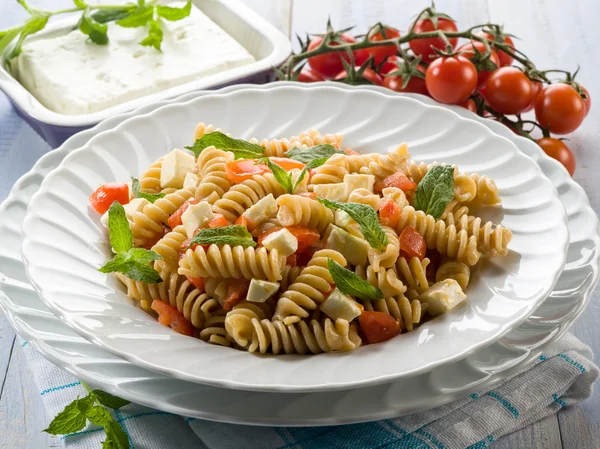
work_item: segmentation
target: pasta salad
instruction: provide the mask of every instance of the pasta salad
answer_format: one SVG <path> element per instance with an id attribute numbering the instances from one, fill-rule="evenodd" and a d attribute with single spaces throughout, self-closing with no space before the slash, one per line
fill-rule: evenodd
<path id="1" fill-rule="evenodd" d="M 113 257 L 99 271 L 114 274 L 138 306 L 177 332 L 211 343 L 259 353 L 315 353 L 353 350 L 365 344 L 379 343 L 414 329 L 423 321 L 450 311 L 465 301 L 472 268 L 484 258 L 507 254 L 512 232 L 501 225 L 485 221 L 471 212 L 478 208 L 501 204 L 495 181 L 477 174 L 460 173 L 456 166 L 418 163 L 410 159 L 405 143 L 386 153 L 360 154 L 342 145 L 342 135 L 322 135 L 314 129 L 288 139 L 242 141 L 200 122 L 195 132 L 195 142 L 184 150 L 176 149 L 154 162 L 143 175 L 128 182 L 101 185 L 89 198 L 108 230 Z"/>

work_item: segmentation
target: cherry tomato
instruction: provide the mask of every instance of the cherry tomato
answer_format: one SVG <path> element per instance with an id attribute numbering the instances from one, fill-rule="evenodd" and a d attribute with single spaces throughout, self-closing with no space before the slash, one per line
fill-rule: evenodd
<path id="1" fill-rule="evenodd" d="M 426 252 L 426 243 L 423 237 L 411 226 L 406 226 L 401 233 L 399 237 L 401 254 L 408 258 L 417 257 L 422 260 L 425 256 Z"/>
<path id="2" fill-rule="evenodd" d="M 229 223 L 225 217 L 221 214 L 215 214 L 214 218 L 209 221 L 208 226 L 209 228 L 213 228 L 227 226 L 229 225 Z"/>
<path id="3" fill-rule="evenodd" d="M 546 154 L 560 162 L 567 170 L 572 177 L 574 173 L 576 164 L 574 155 L 567 145 L 562 141 L 558 139 L 550 137 L 545 137 L 537 140 L 538 145 L 543 149 Z"/>
<path id="4" fill-rule="evenodd" d="M 300 82 L 309 83 L 316 82 L 325 81 L 325 79 L 322 75 L 315 71 L 309 68 L 303 68 L 298 77 L 297 81 Z"/>
<path id="5" fill-rule="evenodd" d="M 588 91 L 585 87 L 581 86 L 580 85 L 581 88 L 584 92 L 586 96 L 586 97 L 584 100 L 584 101 L 586 108 L 586 117 L 591 107 L 591 97 Z"/>
<path id="6" fill-rule="evenodd" d="M 523 72 L 515 67 L 502 67 L 492 73 L 486 84 L 486 100 L 493 109 L 499 113 L 507 115 L 518 114 L 524 111 L 532 102 L 534 93 L 531 82 Z"/>
<path id="7" fill-rule="evenodd" d="M 500 64 L 500 66 L 507 66 L 511 64 L 514 58 L 508 54 L 501 49 L 497 49 L 498 56 Z M 514 43 L 510 36 L 505 36 L 503 42 L 504 43 L 510 45 L 514 51 Z M 491 34 L 483 32 L 478 35 L 482 37 L 494 42 L 494 38 Z"/>
<path id="8" fill-rule="evenodd" d="M 383 342 L 388 340 L 400 334 L 400 327 L 398 322 L 390 315 L 383 312 L 369 311 L 363 311 L 359 318 L 359 323 L 363 334 L 367 343 L 372 344 Z"/>
<path id="9" fill-rule="evenodd" d="M 252 176 L 269 172 L 267 165 L 262 163 L 256 165 L 256 161 L 249 159 L 240 159 L 226 164 L 225 167 L 226 174 L 229 180 L 234 184 L 238 184 L 244 181 L 252 178 Z"/>
<path id="10" fill-rule="evenodd" d="M 307 265 L 310 261 L 317 250 L 317 248 L 310 246 L 300 251 L 299 249 L 296 255 L 296 260 L 297 266 L 303 267 Z"/>
<path id="11" fill-rule="evenodd" d="M 473 63 L 463 56 L 453 56 L 451 57 L 441 57 L 434 60 L 427 69 L 426 74 L 426 87 L 432 97 L 439 102 L 449 104 L 454 104 L 459 103 L 467 99 L 475 89 L 477 85 L 477 71 Z"/>
<path id="12" fill-rule="evenodd" d="M 201 294 L 205 291 L 206 279 L 201 277 L 198 277 L 194 278 L 189 276 L 186 276 L 187 281 L 200 291 Z"/>
<path id="13" fill-rule="evenodd" d="M 185 319 L 184 315 L 174 307 L 160 300 L 154 299 L 150 307 L 158 313 L 158 319 L 159 323 L 166 326 L 170 326 L 172 330 L 187 336 L 194 336 L 194 327 L 189 321 Z"/>
<path id="14" fill-rule="evenodd" d="M 382 203 L 379 208 L 379 214 L 382 224 L 389 227 L 396 228 L 401 218 L 402 213 L 402 209 L 397 202 L 393 200 L 389 200 Z"/>
<path id="15" fill-rule="evenodd" d="M 399 171 L 387 177 L 382 181 L 375 183 L 374 188 L 376 192 L 381 192 L 384 188 L 389 187 L 396 187 L 406 192 L 416 189 L 417 184 L 406 176 L 406 175 L 403 171 Z"/>
<path id="16" fill-rule="evenodd" d="M 125 183 L 108 183 L 97 188 L 89 198 L 89 201 L 91 205 L 98 213 L 103 214 L 108 211 L 108 210 L 115 200 L 121 204 L 125 204 L 129 203 L 129 186 Z"/>
<path id="17" fill-rule="evenodd" d="M 288 256 L 286 260 L 286 265 L 293 267 L 297 266 L 297 258 L 296 254 L 291 254 L 293 255 Z"/>
<path id="18" fill-rule="evenodd" d="M 288 170 L 296 169 L 300 169 L 304 168 L 305 164 L 301 162 L 289 158 L 283 157 L 269 157 L 270 161 L 278 165 L 287 171 Z"/>
<path id="19" fill-rule="evenodd" d="M 429 63 L 436 55 L 432 47 L 442 50 L 446 48 L 445 42 L 439 38 L 428 38 L 426 39 L 419 39 L 411 40 L 409 43 L 410 48 L 417 56 L 421 56 L 423 61 Z M 450 32 L 456 32 L 458 29 L 454 21 L 439 16 L 437 29 L 434 25 L 431 19 L 421 19 L 417 21 L 414 27 L 414 32 L 419 33 L 429 32 L 439 30 Z M 458 41 L 458 38 L 448 38 L 448 40 L 454 49 Z"/>
<path id="20" fill-rule="evenodd" d="M 537 97 L 535 105 L 535 113 L 538 123 L 543 127 L 556 134 L 567 134 L 577 129 L 582 122 L 586 115 L 586 106 L 584 101 L 574 88 L 569 85 L 562 83 L 556 83 L 545 87 Z"/>
<path id="21" fill-rule="evenodd" d="M 349 62 L 349 55 L 345 52 L 339 52 L 335 53 L 328 53 L 311 57 L 308 61 L 311 68 L 318 73 L 327 79 L 332 78 L 342 70 L 343 70 L 342 58 Z M 323 39 L 322 37 L 315 37 L 309 42 L 308 51 L 311 51 L 320 46 Z M 353 43 L 357 41 L 350 35 L 346 33 L 340 35 L 341 39 L 348 43 Z M 358 55 L 354 54 L 356 64 L 360 64 L 364 62 L 362 53 Z M 338 46 L 338 44 L 334 42 L 330 46 Z"/>
<path id="22" fill-rule="evenodd" d="M 317 197 L 315 193 L 313 192 L 303 192 L 296 195 L 308 198 L 315 200 L 316 200 Z"/>
<path id="23" fill-rule="evenodd" d="M 471 111 L 472 112 L 477 113 L 477 109 L 475 101 L 472 99 L 468 99 L 458 104 L 460 106 Z"/>
<path id="24" fill-rule="evenodd" d="M 461 51 L 463 56 L 471 60 L 476 59 L 476 50 L 483 55 L 486 51 L 485 44 L 481 42 L 477 41 L 470 41 L 457 49 L 457 51 Z M 478 76 L 478 87 L 483 87 L 492 72 L 484 69 L 479 71 Z M 496 52 L 492 50 L 488 59 L 499 67 L 500 65 L 498 56 Z"/>
<path id="25" fill-rule="evenodd" d="M 248 228 L 250 223 L 248 218 L 242 215 L 243 216 L 238 217 L 235 222 L 236 225 L 241 225 L 247 228 Z"/>
<path id="26" fill-rule="evenodd" d="M 372 47 L 367 49 L 368 54 L 373 57 L 374 61 L 377 66 L 383 61 L 387 58 L 391 56 L 396 55 L 397 49 L 395 45 L 385 45 L 387 46 Z M 391 39 L 400 37 L 400 33 L 397 29 L 385 27 L 385 31 L 386 37 L 384 37 L 382 32 L 378 32 L 372 36 L 369 36 L 369 40 L 374 42 L 378 42 Z"/>
<path id="27" fill-rule="evenodd" d="M 527 112 L 533 110 L 537 97 L 543 88 L 543 84 L 541 82 L 532 80 L 531 83 L 532 88 L 533 92 L 533 99 L 529 105 L 523 112 Z"/>
<path id="28" fill-rule="evenodd" d="M 371 69 L 367 68 L 363 73 L 362 77 L 370 82 L 375 85 L 381 86 L 383 82 L 381 76 Z M 337 74 L 334 79 L 337 80 L 342 80 L 348 76 L 346 70 L 343 70 Z M 355 69 L 357 72 L 360 68 L 358 65 Z"/>
<path id="29" fill-rule="evenodd" d="M 247 295 L 250 283 L 250 281 L 244 278 L 239 279 L 230 279 L 227 283 L 227 293 L 223 303 L 223 309 L 227 311 L 231 310 L 233 307 L 243 300 L 244 300 Z"/>
<path id="30" fill-rule="evenodd" d="M 393 55 L 388 57 L 385 62 L 381 67 L 379 71 L 380 75 L 385 75 L 389 73 L 398 69 L 398 67 L 397 63 L 401 63 L 402 59 L 396 55 Z"/>
<path id="31" fill-rule="evenodd" d="M 182 224 L 182 216 L 189 206 L 193 204 L 197 204 L 199 202 L 194 199 L 190 199 L 182 204 L 168 219 L 167 223 L 171 229 L 173 229 L 178 226 Z"/>

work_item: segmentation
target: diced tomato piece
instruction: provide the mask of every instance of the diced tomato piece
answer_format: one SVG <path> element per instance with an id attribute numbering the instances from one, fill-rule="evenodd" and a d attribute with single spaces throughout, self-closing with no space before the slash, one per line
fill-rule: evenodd
<path id="1" fill-rule="evenodd" d="M 296 195 L 308 198 L 315 200 L 317 199 L 317 195 L 313 192 L 303 192 Z"/>
<path id="2" fill-rule="evenodd" d="M 194 278 L 189 276 L 186 276 L 186 278 L 190 284 L 191 284 L 195 287 L 201 292 L 199 293 L 204 293 L 205 290 L 206 280 L 205 278 L 199 277 Z"/>
<path id="3" fill-rule="evenodd" d="M 288 256 L 286 260 L 286 265 L 288 265 L 294 267 L 297 265 L 297 258 L 296 254 L 291 254 L 293 255 Z"/>
<path id="4" fill-rule="evenodd" d="M 399 238 L 400 242 L 401 255 L 408 258 L 417 257 L 422 260 L 425 256 L 426 252 L 426 243 L 424 238 L 411 226 L 407 226 L 401 233 Z"/>
<path id="5" fill-rule="evenodd" d="M 368 344 L 380 343 L 388 340 L 400 334 L 400 327 L 398 322 L 391 316 L 384 312 L 368 311 L 363 311 L 359 318 L 359 322 L 361 329 L 363 335 Z"/>
<path id="6" fill-rule="evenodd" d="M 303 169 L 305 165 L 304 163 L 289 158 L 281 157 L 270 157 L 269 160 L 274 163 L 286 170 L 299 169 Z"/>
<path id="7" fill-rule="evenodd" d="M 396 187 L 406 192 L 408 192 L 417 189 L 417 184 L 406 176 L 405 172 L 399 171 L 385 178 L 383 181 L 375 183 L 374 187 L 375 191 L 380 192 L 387 187 Z"/>
<path id="8" fill-rule="evenodd" d="M 197 248 L 198 246 L 202 246 L 207 251 L 210 246 L 209 244 L 201 245 L 197 244 L 193 244 L 190 248 L 188 248 L 192 239 L 187 239 L 181 244 L 180 249 L 180 261 L 183 256 L 184 256 L 187 249 L 192 249 L 193 250 Z"/>
<path id="9" fill-rule="evenodd" d="M 123 205 L 129 203 L 129 186 L 125 183 L 110 183 L 99 186 L 89 198 L 89 201 L 91 205 L 98 213 L 103 214 L 108 211 L 108 210 L 115 200 L 116 201 Z"/>
<path id="10" fill-rule="evenodd" d="M 169 227 L 172 229 L 182 224 L 182 216 L 184 212 L 188 209 L 190 205 L 196 204 L 199 202 L 194 199 L 190 199 L 182 204 L 179 209 L 176 210 L 169 218 L 167 222 Z"/>
<path id="11" fill-rule="evenodd" d="M 270 234 L 280 230 L 284 228 L 281 227 L 276 227 L 264 232 L 258 236 L 258 245 L 262 245 L 263 240 Z"/>
<path id="12" fill-rule="evenodd" d="M 244 181 L 252 178 L 252 176 L 266 173 L 270 171 L 265 163 L 257 164 L 255 160 L 249 159 L 241 159 L 226 164 L 225 168 L 228 179 L 234 184 L 238 184 Z"/>
<path id="13" fill-rule="evenodd" d="M 353 150 L 349 148 L 344 148 L 343 151 L 348 155 L 358 155 L 359 153 L 354 150 Z"/>
<path id="14" fill-rule="evenodd" d="M 381 203 L 379 210 L 381 222 L 385 225 L 394 228 L 397 226 L 400 221 L 402 214 L 402 209 L 397 202 L 393 200 L 389 200 Z"/>
<path id="15" fill-rule="evenodd" d="M 316 230 L 300 226 L 291 226 L 286 228 L 291 234 L 295 236 L 298 241 L 298 250 L 296 251 L 301 251 L 317 242 L 319 240 L 320 236 L 319 232 Z M 281 227 L 277 227 L 265 232 L 258 237 L 258 241 L 259 245 L 262 245 L 263 240 L 270 234 L 282 229 Z"/>
<path id="16" fill-rule="evenodd" d="M 223 305 L 223 309 L 227 311 L 231 310 L 233 307 L 246 298 L 249 289 L 250 281 L 244 278 L 240 279 L 230 279 L 227 285 L 227 295 L 224 301 Z"/>
<path id="17" fill-rule="evenodd" d="M 194 326 L 185 318 L 183 314 L 174 307 L 160 300 L 154 299 L 150 307 L 157 312 L 159 316 L 158 319 L 159 323 L 170 327 L 176 332 L 189 336 L 194 336 Z"/>
<path id="18" fill-rule="evenodd" d="M 308 247 L 303 250 L 299 250 L 296 254 L 296 260 L 297 266 L 301 266 L 302 267 L 307 265 L 310 261 L 317 250 L 319 248 L 312 247 Z"/>
<path id="19" fill-rule="evenodd" d="M 214 218 L 209 221 L 208 226 L 209 228 L 213 228 L 227 226 L 229 225 L 229 223 L 225 217 L 221 214 L 215 214 Z"/>

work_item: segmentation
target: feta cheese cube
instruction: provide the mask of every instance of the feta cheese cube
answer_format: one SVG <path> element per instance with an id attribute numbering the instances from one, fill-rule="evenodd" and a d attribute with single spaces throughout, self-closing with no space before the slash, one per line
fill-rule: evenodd
<path id="1" fill-rule="evenodd" d="M 182 215 L 182 222 L 188 238 L 193 238 L 196 230 L 207 226 L 208 224 L 214 217 L 211 206 L 208 202 L 202 201 L 197 204 L 190 205 Z"/>
<path id="2" fill-rule="evenodd" d="M 249 220 L 249 229 L 252 230 L 264 221 L 271 217 L 275 216 L 277 213 L 278 207 L 273 194 L 269 194 L 247 209 L 242 215 Z"/>
<path id="3" fill-rule="evenodd" d="M 368 253 L 370 246 L 366 240 L 359 238 L 332 224 L 328 228 L 324 237 L 324 248 L 328 249 L 332 249 L 339 252 L 345 257 L 349 264 L 356 265 L 366 265 L 368 258 Z"/>
<path id="4" fill-rule="evenodd" d="M 330 200 L 346 202 L 348 197 L 347 187 L 345 183 L 337 183 L 335 184 L 318 184 L 313 186 L 313 190 L 317 197 Z"/>
<path id="5" fill-rule="evenodd" d="M 187 173 L 193 170 L 196 162 L 193 155 L 179 149 L 175 149 L 164 157 L 160 177 L 161 189 L 170 188 L 174 188 L 179 189 L 183 187 L 184 181 Z"/>
<path id="6" fill-rule="evenodd" d="M 354 300 L 341 292 L 336 288 L 320 306 L 321 311 L 324 313 L 334 321 L 341 318 L 349 322 L 358 317 L 362 311 L 362 307 Z"/>
<path id="7" fill-rule="evenodd" d="M 263 303 L 280 289 L 280 284 L 276 282 L 270 282 L 262 280 L 252 279 L 251 281 L 246 299 L 248 302 Z"/>
<path id="8" fill-rule="evenodd" d="M 446 279 L 436 283 L 426 291 L 419 296 L 419 300 L 427 303 L 427 311 L 430 315 L 435 316 L 448 312 L 466 299 L 467 297 L 456 280 L 452 279 Z"/>
<path id="9" fill-rule="evenodd" d="M 190 171 L 190 172 L 186 173 L 183 184 L 183 188 L 189 190 L 193 189 L 198 186 L 199 182 L 200 181 L 198 176 Z"/>
<path id="10" fill-rule="evenodd" d="M 357 189 L 366 189 L 373 193 L 374 191 L 375 176 L 366 174 L 346 174 L 344 177 L 344 181 L 347 185 L 348 192 L 351 192 Z"/>
<path id="11" fill-rule="evenodd" d="M 371 206 L 375 211 L 378 211 L 381 198 L 377 195 L 368 190 L 363 188 L 359 188 L 352 191 L 348 197 L 348 201 L 362 204 Z"/>
<path id="12" fill-rule="evenodd" d="M 287 257 L 296 252 L 298 248 L 298 240 L 290 231 L 284 228 L 270 234 L 262 242 L 263 246 L 269 250 L 277 249 L 279 254 Z"/>

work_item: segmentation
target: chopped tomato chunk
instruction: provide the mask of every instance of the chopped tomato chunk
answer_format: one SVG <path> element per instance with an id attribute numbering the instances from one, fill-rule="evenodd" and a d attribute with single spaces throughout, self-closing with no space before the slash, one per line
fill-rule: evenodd
<path id="1" fill-rule="evenodd" d="M 417 184 L 406 176 L 405 172 L 399 171 L 385 178 L 383 181 L 375 183 L 374 187 L 375 191 L 380 192 L 387 187 L 396 187 L 406 192 L 408 192 L 417 189 Z"/>
<path id="2" fill-rule="evenodd" d="M 400 221 L 402 214 L 402 209 L 397 202 L 393 200 L 389 200 L 381 203 L 379 210 L 381 222 L 385 225 L 394 228 L 397 226 Z"/>
<path id="3" fill-rule="evenodd" d="M 98 213 L 103 214 L 108 211 L 108 210 L 115 200 L 121 204 L 125 204 L 129 203 L 129 186 L 125 183 L 110 183 L 99 186 L 89 198 L 89 201 L 91 205 Z"/>
<path id="4" fill-rule="evenodd" d="M 249 227 L 250 221 L 248 218 L 242 215 L 242 216 L 239 217 L 235 222 L 236 225 L 241 225 L 247 228 Z"/>
<path id="5" fill-rule="evenodd" d="M 308 198 L 315 200 L 317 199 L 317 195 L 313 192 L 303 192 L 296 195 Z"/>
<path id="6" fill-rule="evenodd" d="M 310 246 L 315 243 L 319 240 L 320 236 L 319 232 L 316 230 L 300 226 L 291 226 L 286 228 L 291 234 L 295 236 L 298 241 L 298 252 Z M 258 242 L 260 246 L 264 239 L 270 234 L 277 231 L 284 229 L 280 227 L 277 227 L 265 232 L 258 237 Z"/>
<path id="7" fill-rule="evenodd" d="M 226 164 L 225 167 L 227 178 L 235 185 L 252 178 L 252 176 L 269 172 L 269 170 L 266 164 L 262 163 L 257 164 L 255 160 L 249 159 L 241 159 Z"/>
<path id="8" fill-rule="evenodd" d="M 185 318 L 183 314 L 174 307 L 160 300 L 154 299 L 150 307 L 158 313 L 158 320 L 160 324 L 171 327 L 176 332 L 189 336 L 194 336 L 194 326 Z"/>
<path id="9" fill-rule="evenodd" d="M 180 261 L 183 256 L 184 256 L 187 249 L 191 249 L 193 250 L 197 248 L 198 246 L 202 246 L 207 251 L 210 245 L 209 244 L 201 245 L 197 244 L 193 244 L 190 248 L 188 248 L 192 239 L 187 239 L 181 244 L 180 249 Z"/>
<path id="10" fill-rule="evenodd" d="M 400 243 L 401 255 L 408 258 L 417 257 L 422 260 L 425 256 L 426 252 L 426 243 L 424 238 L 412 226 L 408 226 L 400 233 Z"/>
<path id="11" fill-rule="evenodd" d="M 297 258 L 296 254 L 291 254 L 293 255 L 288 256 L 286 260 L 286 265 L 288 265 L 294 267 L 297 265 Z"/>
<path id="12" fill-rule="evenodd" d="M 359 318 L 359 323 L 363 334 L 368 344 L 380 343 L 388 340 L 400 334 L 400 327 L 398 322 L 391 316 L 384 312 L 368 311 L 363 311 Z"/>
<path id="13" fill-rule="evenodd" d="M 227 226 L 229 225 L 229 223 L 225 217 L 221 214 L 215 214 L 214 218 L 208 223 L 208 228 L 213 228 Z"/>
<path id="14" fill-rule="evenodd" d="M 304 168 L 305 164 L 299 161 L 294 160 L 289 158 L 281 157 L 269 157 L 269 161 L 273 162 L 281 167 L 286 170 L 299 169 Z"/>
<path id="15" fill-rule="evenodd" d="M 186 276 L 186 278 L 190 284 L 191 284 L 195 287 L 202 293 L 205 291 L 206 279 L 201 277 L 197 277 L 195 278 L 188 276 Z"/>
<path id="16" fill-rule="evenodd" d="M 249 289 L 250 281 L 244 278 L 240 279 L 229 279 L 227 286 L 227 295 L 224 301 L 223 305 L 223 309 L 227 311 L 231 310 L 233 307 L 246 298 Z"/>
<path id="17" fill-rule="evenodd" d="M 194 199 L 190 199 L 182 204 L 179 209 L 176 210 L 169 218 L 167 223 L 170 228 L 173 229 L 177 226 L 182 225 L 182 216 L 184 212 L 188 209 L 190 205 L 196 204 L 199 202 Z"/>
<path id="18" fill-rule="evenodd" d="M 296 254 L 296 260 L 297 266 L 301 266 L 301 267 L 305 266 L 309 263 L 317 249 L 317 248 L 309 246 L 303 250 L 298 250 Z"/>
<path id="19" fill-rule="evenodd" d="M 359 153 L 354 150 L 353 150 L 349 148 L 344 148 L 343 152 L 344 151 L 347 155 L 358 155 Z"/>

